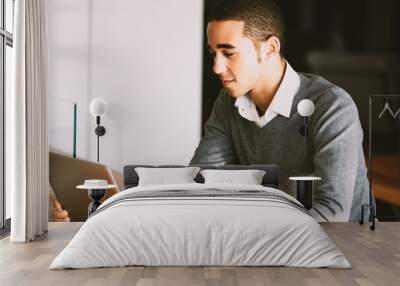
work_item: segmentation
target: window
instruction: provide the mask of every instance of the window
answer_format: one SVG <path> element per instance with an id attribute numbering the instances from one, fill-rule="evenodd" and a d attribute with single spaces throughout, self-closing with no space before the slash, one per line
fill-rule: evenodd
<path id="1" fill-rule="evenodd" d="M 5 170 L 4 166 L 5 156 L 5 108 L 6 101 L 5 100 L 6 96 L 11 92 L 11 75 L 13 60 L 12 56 L 13 38 L 14 6 L 14 0 L 0 0 L 0 64 L 1 62 L 0 71 L 0 230 L 0 237 L 5 231 L 9 231 L 9 224 L 11 215 L 10 206 L 10 194 L 5 187 Z"/>

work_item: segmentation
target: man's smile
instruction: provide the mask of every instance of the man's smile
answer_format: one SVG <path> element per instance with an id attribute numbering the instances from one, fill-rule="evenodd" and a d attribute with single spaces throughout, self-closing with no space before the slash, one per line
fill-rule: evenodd
<path id="1" fill-rule="evenodd" d="M 235 81 L 234 79 L 221 79 L 223 85 L 226 86 L 233 84 Z"/>

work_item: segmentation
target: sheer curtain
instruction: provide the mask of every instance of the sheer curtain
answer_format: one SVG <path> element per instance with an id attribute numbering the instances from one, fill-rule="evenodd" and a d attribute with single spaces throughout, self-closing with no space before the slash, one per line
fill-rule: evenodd
<path id="1" fill-rule="evenodd" d="M 47 85 L 46 81 L 47 65 L 46 21 L 45 16 L 45 0 L 15 0 L 14 39 L 14 53 L 13 92 L 10 99 L 11 111 L 6 115 L 9 122 L 9 128 L 6 136 L 10 136 L 10 146 L 6 146 L 9 160 L 10 174 L 11 200 L 12 204 L 11 217 L 11 231 L 10 242 L 28 242 L 47 231 L 48 225 L 48 152 L 47 129 L 47 102 L 46 95 Z"/>

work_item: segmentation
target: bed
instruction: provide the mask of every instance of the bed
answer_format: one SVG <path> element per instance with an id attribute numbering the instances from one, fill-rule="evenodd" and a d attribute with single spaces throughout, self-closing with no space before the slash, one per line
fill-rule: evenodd
<path id="1" fill-rule="evenodd" d="M 142 166 L 133 165 L 124 167 L 124 180 L 125 190 L 106 200 L 84 224 L 72 240 L 50 265 L 50 269 L 109 267 L 136 265 L 153 266 L 276 266 L 350 268 L 350 263 L 303 206 L 297 200 L 278 189 L 279 171 L 277 166 L 198 166 L 203 169 L 251 170 L 255 169 L 265 171 L 260 185 L 229 183 L 206 183 L 199 172 L 192 183 L 146 185 L 138 186 L 139 178 L 135 168 Z M 161 166 L 174 168 L 183 166 Z M 149 169 L 157 166 L 144 166 Z"/>

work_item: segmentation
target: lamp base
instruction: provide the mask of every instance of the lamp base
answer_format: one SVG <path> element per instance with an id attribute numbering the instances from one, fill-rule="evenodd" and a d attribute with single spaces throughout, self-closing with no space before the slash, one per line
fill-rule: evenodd
<path id="1" fill-rule="evenodd" d="M 102 125 L 101 127 L 100 125 L 95 128 L 95 133 L 96 135 L 101 136 L 105 135 L 106 131 L 106 130 Z"/>
<path id="2" fill-rule="evenodd" d="M 301 136 L 305 136 L 306 134 L 306 130 L 305 126 L 302 126 L 299 130 L 299 132 Z"/>

